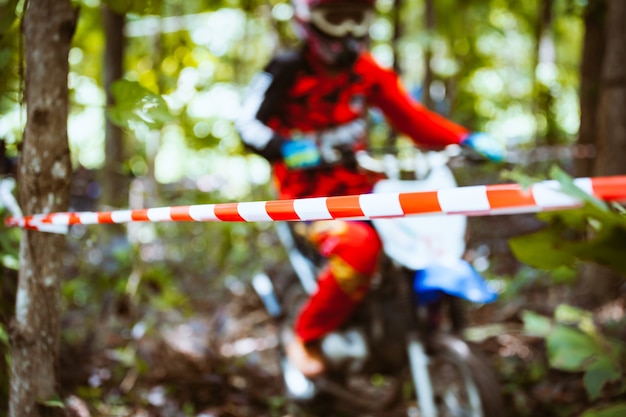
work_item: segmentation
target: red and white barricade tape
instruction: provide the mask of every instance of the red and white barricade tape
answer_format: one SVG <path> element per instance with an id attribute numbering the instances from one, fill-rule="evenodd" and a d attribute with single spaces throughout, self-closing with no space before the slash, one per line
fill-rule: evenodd
<path id="1" fill-rule="evenodd" d="M 561 191 L 558 181 L 544 181 L 535 184 L 526 189 L 517 184 L 471 186 L 433 191 L 370 194 L 285 200 L 210 204 L 99 212 L 75 212 L 40 214 L 21 217 L 9 217 L 5 225 L 50 232 L 63 233 L 69 225 L 84 224 L 82 225 L 139 222 L 173 222 L 184 221 L 211 222 L 307 221 L 315 220 L 388 218 L 430 214 L 460 214 L 470 216 L 529 213 L 578 207 L 582 204 L 579 200 Z M 590 195 L 604 201 L 626 201 L 626 175 L 611 177 L 579 178 L 574 180 L 575 185 Z"/>

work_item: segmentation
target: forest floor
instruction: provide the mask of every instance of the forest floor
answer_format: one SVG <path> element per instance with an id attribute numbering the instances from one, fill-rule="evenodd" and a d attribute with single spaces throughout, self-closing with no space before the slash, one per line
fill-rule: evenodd
<path id="1" fill-rule="evenodd" d="M 283 395 L 279 366 L 277 330 L 251 286 L 240 283 L 223 294 L 222 301 L 198 310 L 191 316 L 175 310 L 160 312 L 151 319 L 134 322 L 129 309 L 111 302 L 111 310 L 101 315 L 101 321 L 91 327 L 94 331 L 79 344 L 64 343 L 61 361 L 61 378 L 63 388 L 70 397 L 74 415 L 81 417 L 92 416 L 174 417 L 277 416 L 293 415 Z M 472 310 L 468 338 L 476 342 L 488 357 L 499 375 L 511 417 L 534 416 L 549 417 L 576 416 L 592 405 L 587 396 L 581 374 L 560 372 L 547 368 L 545 340 L 525 334 L 519 314 L 527 309 L 546 313 L 555 307 L 564 288 L 553 287 L 518 296 L 514 302 L 485 305 Z M 597 310 L 596 317 L 623 315 L 626 308 L 626 297 L 621 297 Z M 89 328 L 80 312 L 66 314 L 65 329 Z"/>
<path id="2" fill-rule="evenodd" d="M 108 295 L 93 306 L 70 308 L 64 312 L 60 373 L 63 398 L 68 398 L 74 416 L 173 417 L 278 417 L 299 415 L 285 399 L 279 365 L 278 331 L 249 282 L 235 280 L 217 291 L 206 291 L 206 277 L 201 277 L 198 291 L 212 293 L 194 298 L 193 305 L 185 311 L 150 301 Z M 536 229 L 539 222 L 531 216 L 516 216 L 514 221 L 506 216 L 473 219 L 467 247 L 478 254 L 484 246 L 488 247 L 490 258 L 500 262 L 491 266 L 496 275 L 508 280 L 509 293 L 490 305 L 468 306 L 469 320 L 466 336 L 484 352 L 498 375 L 508 409 L 507 417 L 575 417 L 604 399 L 590 401 L 584 385 L 582 373 L 562 372 L 549 367 L 545 339 L 527 334 L 522 319 L 525 310 L 551 317 L 559 303 L 573 302 L 571 282 L 558 284 L 541 276 L 518 274 L 519 265 L 508 249 L 507 238 Z M 626 290 L 613 300 L 592 310 L 597 324 L 612 320 L 626 323 Z M 626 343 L 626 329 L 622 329 L 622 341 Z"/>

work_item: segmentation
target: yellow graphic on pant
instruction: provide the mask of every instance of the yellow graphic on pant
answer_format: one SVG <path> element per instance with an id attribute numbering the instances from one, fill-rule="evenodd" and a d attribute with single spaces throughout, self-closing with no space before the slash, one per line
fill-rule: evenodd
<path id="1" fill-rule="evenodd" d="M 333 255 L 329 258 L 328 264 L 328 268 L 343 292 L 355 301 L 358 301 L 362 299 L 368 291 L 371 277 L 358 272 L 342 259 L 339 256 Z"/>

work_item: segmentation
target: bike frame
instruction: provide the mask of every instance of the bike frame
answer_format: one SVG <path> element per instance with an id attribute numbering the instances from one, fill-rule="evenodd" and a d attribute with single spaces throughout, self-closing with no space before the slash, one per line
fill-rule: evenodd
<path id="1" fill-rule="evenodd" d="M 439 298 L 459 297 L 478 302 L 493 301 L 494 293 L 489 291 L 481 277 L 462 259 L 465 249 L 466 218 L 462 216 L 418 216 L 409 218 L 389 219 L 373 219 L 372 223 L 381 237 L 385 254 L 394 263 L 393 274 L 402 270 L 415 271 L 415 275 L 401 285 L 408 286 L 404 291 L 408 297 L 410 327 L 406 333 L 405 341 L 409 368 L 417 399 L 420 417 L 437 417 L 432 377 L 429 370 L 432 349 L 428 344 L 439 331 L 436 325 L 432 325 L 430 315 L 434 309 L 428 306 L 439 306 Z M 434 190 L 456 187 L 456 181 L 447 165 L 448 157 L 439 153 L 429 153 L 419 156 L 430 166 L 421 172 L 422 178 L 418 180 L 398 180 L 399 167 L 389 158 L 383 158 L 390 179 L 379 181 L 373 192 L 397 192 Z M 317 266 L 301 252 L 287 223 L 277 223 L 277 229 L 280 240 L 286 249 L 290 263 L 298 278 L 303 289 L 310 294 L 316 290 Z M 346 391 L 329 380 L 324 379 L 314 382 L 303 377 L 284 357 L 282 367 L 289 396 L 298 400 L 308 400 L 314 398 L 319 388 L 332 389 L 337 396 L 348 398 Z M 259 274 L 253 278 L 253 284 L 270 314 L 277 319 L 283 318 L 284 313 L 273 291 L 271 282 L 265 274 Z M 464 375 L 468 396 L 474 410 L 480 410 L 480 395 L 465 373 Z M 453 348 L 461 350 L 469 348 L 460 340 Z M 451 316 L 454 330 L 460 330 L 460 323 Z M 364 399 L 360 402 L 371 406 L 376 405 Z M 403 280 L 404 276 L 396 278 Z"/>

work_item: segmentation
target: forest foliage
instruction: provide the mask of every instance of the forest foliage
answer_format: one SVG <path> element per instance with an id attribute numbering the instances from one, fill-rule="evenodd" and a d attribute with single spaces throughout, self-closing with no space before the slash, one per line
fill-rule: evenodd
<path id="1" fill-rule="evenodd" d="M 248 80 L 275 53 L 298 44 L 290 23 L 291 9 L 287 1 L 231 0 L 74 0 L 81 16 L 70 55 L 70 101 L 69 139 L 75 169 L 83 175 L 72 193 L 74 208 L 97 209 L 108 205 L 99 199 L 97 173 L 104 163 L 104 123 L 106 117 L 124 130 L 124 159 L 121 168 L 140 202 L 161 206 L 272 199 L 268 164 L 243 148 L 232 124 Z M 471 129 L 489 132 L 506 140 L 510 148 L 527 152 L 540 145 L 576 144 L 579 123 L 578 97 L 585 0 L 553 0 L 549 22 L 542 21 L 543 1 L 491 0 L 444 0 L 435 2 L 436 26 L 425 27 L 425 1 L 403 0 L 400 27 L 396 37 L 394 0 L 378 0 L 379 17 L 372 29 L 372 52 L 384 65 L 397 65 L 408 88 L 420 99 L 428 61 L 434 77 L 427 88 L 436 110 Z M 67 278 L 63 288 L 65 309 L 84 311 L 87 326 L 94 326 L 105 294 L 127 295 L 143 315 L 136 321 L 155 327 L 159 310 L 178 309 L 190 315 L 200 302 L 219 300 L 222 289 L 284 259 L 271 224 L 140 224 L 128 228 L 128 239 L 101 246 L 97 227 L 74 227 L 68 237 Z M 563 170 L 549 171 L 551 164 L 522 161 L 515 169 L 530 178 L 555 178 L 565 190 L 586 203 L 582 209 L 542 214 L 537 218 L 547 226 L 535 233 L 513 238 L 509 245 L 519 261 L 540 271 L 570 271 L 575 278 L 578 265 L 592 261 L 626 274 L 623 250 L 626 245 L 626 222 L 621 205 L 607 205 L 582 194 Z M 586 411 L 585 417 L 606 417 L 623 414 L 626 370 L 623 320 L 599 327 L 589 312 L 563 303 L 548 317 L 529 310 L 522 315 L 528 333 L 544 338 L 551 368 L 581 374 L 591 403 L 603 397 L 611 408 Z M 9 162 L 18 154 L 24 125 L 23 41 L 19 34 L 26 1 L 0 0 L 0 135 Z M 100 14 L 104 6 L 126 16 L 124 77 L 111 86 L 115 104 L 107 107 L 103 81 L 105 35 Z M 16 270 L 20 230 L 0 230 L 1 261 L 4 268 L 3 298 L 13 290 L 10 270 Z M 8 352 L 8 327 L 13 303 L 3 303 L 0 312 L 0 353 Z M 473 173 L 464 169 L 458 182 L 504 181 L 495 168 Z M 66 343 L 78 343 L 88 332 L 69 328 L 64 335 Z M 372 132 L 374 142 L 383 143 L 389 135 L 383 123 Z M 520 276 L 500 276 L 513 289 Z M 7 380 L 0 376 L 0 398 L 7 393 Z M 565 171 L 571 171 L 571 161 L 559 161 Z"/>

